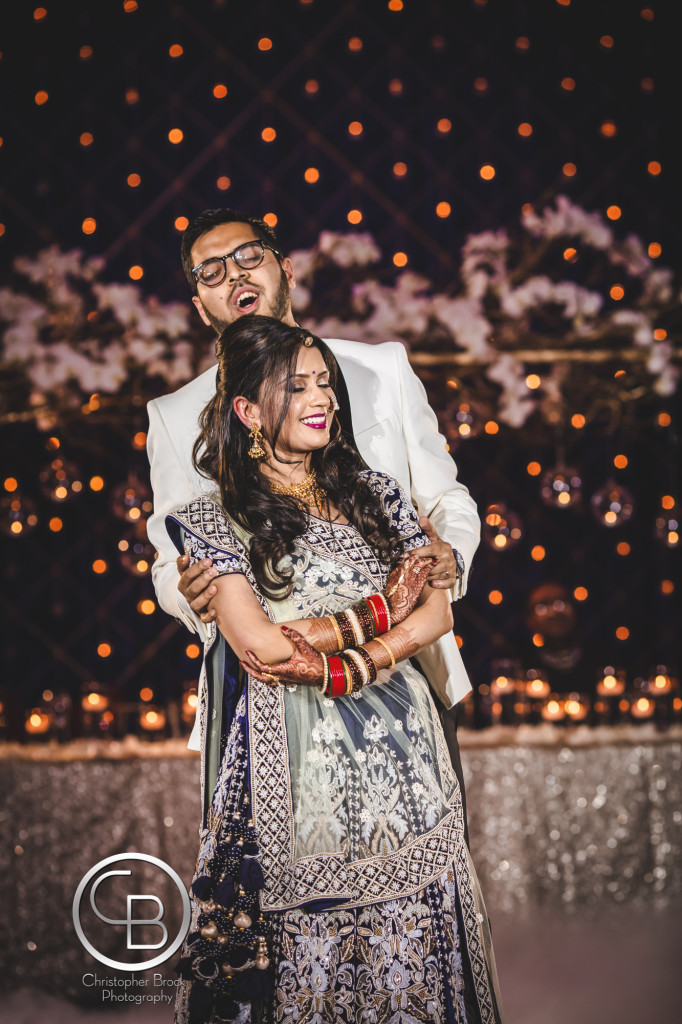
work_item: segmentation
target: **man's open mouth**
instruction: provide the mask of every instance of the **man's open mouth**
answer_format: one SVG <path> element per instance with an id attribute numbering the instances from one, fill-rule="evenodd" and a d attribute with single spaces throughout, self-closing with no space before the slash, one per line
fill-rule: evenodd
<path id="1" fill-rule="evenodd" d="M 232 302 L 239 311 L 248 311 L 255 306 L 258 301 L 259 297 L 258 293 L 250 289 L 245 289 L 237 293 Z"/>

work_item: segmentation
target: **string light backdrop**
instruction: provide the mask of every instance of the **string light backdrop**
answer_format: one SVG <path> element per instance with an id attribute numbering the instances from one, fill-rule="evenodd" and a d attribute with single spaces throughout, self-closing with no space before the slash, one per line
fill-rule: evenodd
<path id="1" fill-rule="evenodd" d="M 393 289 L 403 271 L 425 275 L 434 294 L 448 297 L 461 292 L 461 251 L 469 234 L 517 229 L 521 217 L 551 207 L 560 196 L 600 217 L 621 241 L 634 232 L 651 267 L 678 265 L 681 249 L 678 193 L 670 173 L 671 102 L 662 55 L 669 14 L 657 4 L 544 3 L 289 0 L 236 6 L 223 2 L 113 2 L 22 5 L 5 31 L 0 67 L 4 88 L 0 156 L 3 166 L 1 242 L 7 261 L 47 248 L 103 257 L 102 281 L 132 284 L 165 305 L 190 298 L 179 265 L 179 240 L 188 219 L 206 207 L 230 205 L 261 215 L 277 229 L 286 250 L 311 250 L 322 230 L 370 235 L 381 255 L 371 269 L 372 280 Z M 450 340 L 427 333 L 406 339 L 465 480 L 479 503 L 485 528 L 468 599 L 456 608 L 456 630 L 477 691 L 476 721 L 540 713 L 532 694 L 592 694 L 605 678 L 626 672 L 627 716 L 638 701 L 679 668 L 676 431 L 674 395 L 646 392 L 638 398 L 597 403 L 591 381 L 614 379 L 618 341 L 612 341 L 602 371 L 593 364 L 577 365 L 582 391 L 561 391 L 562 415 L 557 423 L 532 418 L 515 429 L 490 405 L 491 378 L 467 372 Z M 118 399 L 98 387 L 57 418 L 31 412 L 29 392 L 11 367 L 3 376 L 4 514 L 2 607 L 10 626 L 3 729 L 23 731 L 26 712 L 48 711 L 48 731 L 104 733 L 143 729 L 154 735 L 184 726 L 199 665 L 197 644 L 156 607 L 143 523 L 148 511 L 144 401 L 170 384 L 152 373 Z M 318 295 L 300 317 L 362 319 L 341 303 L 341 283 L 364 281 L 331 261 L 320 270 Z M 522 396 L 548 397 L 548 359 L 523 362 Z M 568 241 L 558 256 L 586 287 L 594 286 L 578 245 Z M 679 344 L 676 296 L 656 326 L 658 343 Z M 620 276 L 607 281 L 606 309 L 635 301 Z M 211 341 L 193 320 L 187 366 L 197 366 Z M 92 307 L 94 333 L 112 322 Z M 528 348 L 528 338 L 519 336 L 506 350 Z M 71 326 L 55 322 L 49 329 L 66 337 Z M 14 270 L 8 281 L 15 291 L 24 286 Z M 169 351 L 180 343 L 166 326 Z"/>

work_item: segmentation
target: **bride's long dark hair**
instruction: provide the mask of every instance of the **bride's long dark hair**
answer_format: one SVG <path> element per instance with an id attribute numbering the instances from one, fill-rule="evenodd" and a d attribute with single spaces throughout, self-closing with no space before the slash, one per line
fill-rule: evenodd
<path id="1" fill-rule="evenodd" d="M 198 471 L 217 483 L 224 509 L 230 517 L 252 535 L 249 554 L 252 569 L 262 593 L 278 599 L 290 593 L 293 569 L 281 560 L 293 552 L 295 540 L 305 532 L 308 524 L 308 512 L 295 499 L 272 491 L 257 462 L 247 454 L 251 445 L 248 431 L 233 409 L 234 398 L 241 395 L 261 407 L 263 422 L 260 427 L 274 452 L 291 403 L 291 390 L 300 348 L 310 332 L 268 317 L 249 315 L 230 324 L 221 334 L 217 344 L 218 364 L 216 393 L 200 416 L 201 432 L 193 447 L 193 460 Z M 330 442 L 323 448 L 312 452 L 311 466 L 330 503 L 352 523 L 388 569 L 397 563 L 405 548 L 362 473 L 368 468 L 354 445 L 343 436 L 338 417 L 333 420 Z M 329 372 L 329 383 L 337 395 L 338 365 L 331 351 L 321 339 L 313 336 L 314 345 L 319 349 Z"/>

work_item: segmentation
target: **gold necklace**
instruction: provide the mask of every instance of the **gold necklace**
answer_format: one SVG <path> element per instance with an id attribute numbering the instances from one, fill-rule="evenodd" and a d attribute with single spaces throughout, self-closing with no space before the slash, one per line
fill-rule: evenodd
<path id="1" fill-rule="evenodd" d="M 324 491 L 317 482 L 315 470 L 312 470 L 302 482 L 293 484 L 285 487 L 270 481 L 270 486 L 273 491 L 277 493 L 292 497 L 306 504 L 320 507 L 320 502 L 324 499 L 325 495 Z"/>

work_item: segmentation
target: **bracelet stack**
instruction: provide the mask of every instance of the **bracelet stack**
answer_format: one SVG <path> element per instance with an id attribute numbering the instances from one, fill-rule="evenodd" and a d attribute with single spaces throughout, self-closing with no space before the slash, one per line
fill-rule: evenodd
<path id="1" fill-rule="evenodd" d="M 341 652 L 349 648 L 358 646 L 388 631 L 391 627 L 391 620 L 389 606 L 383 594 L 378 593 L 359 601 L 344 611 L 335 613 L 323 620 L 330 625 L 336 638 L 337 652 Z"/>
<path id="2" fill-rule="evenodd" d="M 324 669 L 323 684 L 318 687 L 325 697 L 335 697 L 344 696 L 358 691 L 364 686 L 372 683 L 377 679 L 378 669 L 371 655 L 364 646 L 360 645 L 356 648 L 349 648 L 340 653 L 328 656 L 322 654 Z M 388 652 L 391 660 L 391 667 L 395 666 L 395 659 L 387 644 L 381 642 Z"/>

